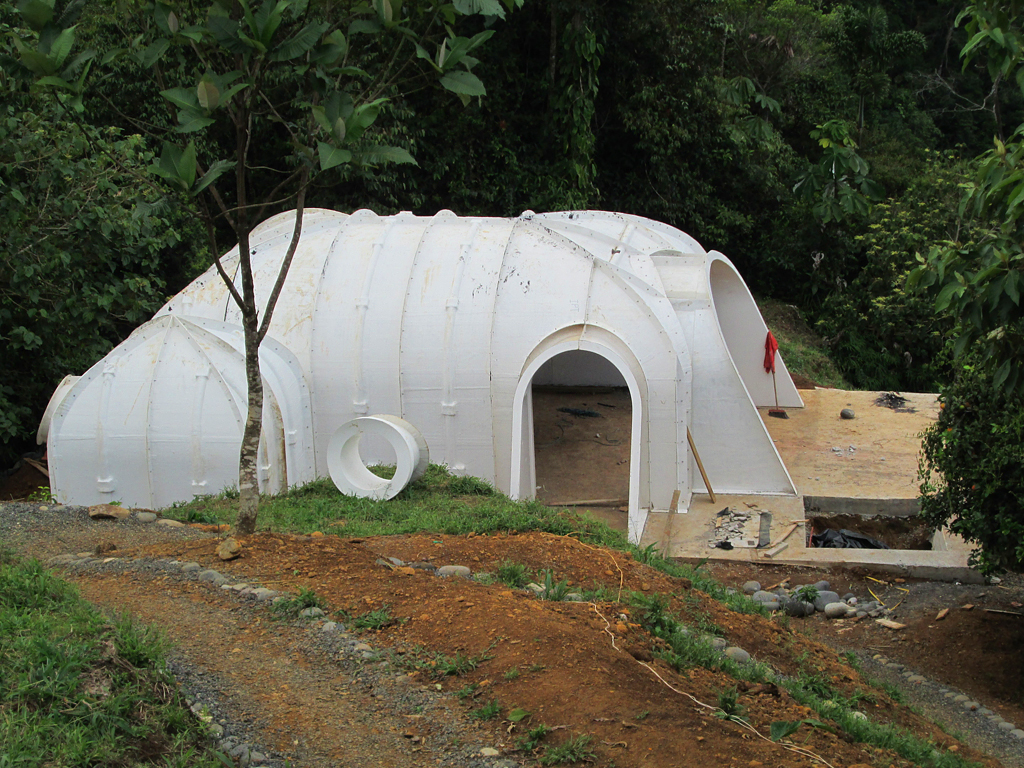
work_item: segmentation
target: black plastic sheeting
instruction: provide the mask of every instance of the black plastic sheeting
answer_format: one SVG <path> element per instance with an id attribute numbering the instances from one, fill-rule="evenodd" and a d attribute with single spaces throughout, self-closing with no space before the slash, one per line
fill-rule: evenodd
<path id="1" fill-rule="evenodd" d="M 821 532 L 811 536 L 811 546 L 819 548 L 844 548 L 867 549 L 890 549 L 886 544 L 869 536 L 845 529 L 826 529 Z"/>

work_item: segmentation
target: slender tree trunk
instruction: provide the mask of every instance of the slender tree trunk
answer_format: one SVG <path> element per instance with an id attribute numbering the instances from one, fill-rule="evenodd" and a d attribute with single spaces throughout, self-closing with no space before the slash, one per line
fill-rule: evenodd
<path id="1" fill-rule="evenodd" d="M 258 452 L 262 426 L 262 416 L 264 392 L 259 362 L 259 343 L 256 315 L 243 318 L 245 349 L 245 363 L 247 386 L 247 414 L 239 457 L 239 511 L 237 521 L 237 531 L 242 534 L 252 534 L 255 530 L 259 505 Z"/>

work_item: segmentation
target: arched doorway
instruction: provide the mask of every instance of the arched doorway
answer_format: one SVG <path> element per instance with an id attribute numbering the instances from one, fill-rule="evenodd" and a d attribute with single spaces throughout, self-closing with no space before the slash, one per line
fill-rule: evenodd
<path id="1" fill-rule="evenodd" d="M 513 406 L 513 443 L 510 494 L 513 498 L 533 498 L 538 495 L 551 502 L 592 501 L 598 498 L 616 502 L 613 506 L 598 508 L 609 512 L 619 529 L 626 528 L 631 539 L 639 540 L 647 516 L 641 512 L 641 447 L 645 409 L 642 392 L 646 392 L 641 369 L 622 342 L 599 329 L 568 328 L 551 337 L 535 351 L 520 377 Z M 593 445 L 608 454 L 601 461 L 612 467 L 612 490 L 598 491 L 599 485 L 583 483 L 575 487 L 565 484 L 548 484 L 548 467 L 541 467 L 538 481 L 538 459 L 550 459 L 549 449 L 557 450 L 573 444 L 566 440 L 544 440 L 549 434 L 542 425 L 539 441 L 535 421 L 536 415 L 562 417 L 580 423 L 563 424 L 571 436 L 595 435 Z M 577 454 L 562 458 L 560 467 L 572 466 L 579 479 L 600 475 L 593 464 L 580 463 Z M 538 414 L 535 397 L 541 400 L 543 409 L 553 408 L 553 413 Z M 601 414 L 595 417 L 557 409 L 576 409 Z M 577 495 L 586 492 L 608 493 L 608 496 L 585 498 Z M 573 498 L 552 498 L 556 494 L 572 494 Z M 608 428 L 615 429 L 611 440 L 601 439 L 609 434 Z M 570 397 L 579 399 L 576 405 L 569 404 Z M 629 510 L 625 518 L 619 508 Z"/>
<path id="2" fill-rule="evenodd" d="M 589 509 L 598 517 L 624 530 L 628 505 L 632 400 L 624 377 L 607 359 L 594 352 L 575 350 L 560 353 L 546 361 L 534 375 L 531 384 L 532 393 L 536 499 L 551 504 L 571 504 Z"/>

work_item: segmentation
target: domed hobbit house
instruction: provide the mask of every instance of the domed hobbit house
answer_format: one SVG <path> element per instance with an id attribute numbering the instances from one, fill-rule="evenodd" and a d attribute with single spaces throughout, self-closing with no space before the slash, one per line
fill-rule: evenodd
<path id="1" fill-rule="evenodd" d="M 271 493 L 329 474 L 329 447 L 336 432 L 351 420 L 383 413 L 398 417 L 423 435 L 432 461 L 447 464 L 453 472 L 483 477 L 516 499 L 534 496 L 537 475 L 532 386 L 538 374 L 547 384 L 603 385 L 611 378 L 629 389 L 628 528 L 631 541 L 639 542 L 649 510 L 687 509 L 692 493 L 706 490 L 686 439 L 688 427 L 715 493 L 795 495 L 794 485 L 755 407 L 776 404 L 771 377 L 763 368 L 766 327 L 745 284 L 729 260 L 672 227 L 636 216 L 593 211 L 523 215 L 517 218 L 461 218 L 446 210 L 431 217 L 307 210 L 298 249 L 260 354 L 266 393 L 260 459 L 260 490 Z M 63 503 L 92 504 L 120 500 L 124 505 L 157 508 L 236 485 L 246 394 L 239 310 L 212 266 L 81 378 L 67 378 L 55 394 L 39 431 L 48 446 L 53 495 Z M 295 213 L 284 213 L 266 221 L 251 234 L 258 301 L 266 300 L 289 241 Z M 367 439 L 358 449 L 364 463 L 395 463 L 394 441 Z M 783 407 L 803 406 L 782 359 L 777 358 L 778 400 Z M 222 259 L 229 274 L 238 270 L 237 248 Z"/>

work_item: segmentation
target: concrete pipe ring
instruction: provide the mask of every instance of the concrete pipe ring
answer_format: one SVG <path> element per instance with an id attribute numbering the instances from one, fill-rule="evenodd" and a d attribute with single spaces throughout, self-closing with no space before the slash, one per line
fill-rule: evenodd
<path id="1" fill-rule="evenodd" d="M 421 433 L 412 424 L 398 417 L 389 415 L 373 415 L 354 419 L 343 424 L 333 435 L 328 447 L 327 460 L 330 477 L 340 491 L 347 495 L 378 500 L 391 499 L 425 472 L 429 462 L 428 446 Z M 382 438 L 390 444 L 396 456 L 396 468 L 394 476 L 390 479 L 381 478 L 370 471 L 364 463 L 359 453 L 359 443 L 364 435 Z"/>

